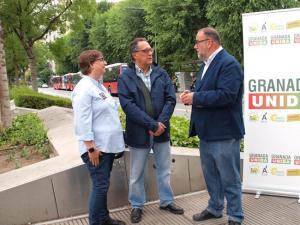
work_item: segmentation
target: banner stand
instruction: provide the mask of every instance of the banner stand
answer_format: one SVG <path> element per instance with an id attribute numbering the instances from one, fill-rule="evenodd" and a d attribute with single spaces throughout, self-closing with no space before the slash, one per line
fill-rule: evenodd
<path id="1" fill-rule="evenodd" d="M 244 97 L 243 112 L 246 134 L 244 138 L 243 185 L 243 191 L 255 193 L 255 198 L 260 198 L 260 194 L 294 197 L 298 199 L 298 203 L 300 203 L 300 123 L 300 66 L 299 62 L 300 42 L 300 8 L 287 9 L 242 14 L 243 26 L 244 70 Z"/>
<path id="2" fill-rule="evenodd" d="M 287 192 L 285 193 L 281 191 L 273 191 L 261 189 L 260 190 L 254 189 L 243 188 L 242 190 L 244 194 L 245 193 L 255 194 L 254 197 L 255 199 L 259 199 L 261 195 L 279 196 L 284 197 L 294 198 L 298 198 L 298 199 L 297 203 L 300 204 L 300 193 L 293 193 Z"/>

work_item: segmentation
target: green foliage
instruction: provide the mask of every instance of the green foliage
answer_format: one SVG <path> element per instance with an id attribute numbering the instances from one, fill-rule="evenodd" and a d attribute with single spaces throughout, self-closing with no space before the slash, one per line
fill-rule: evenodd
<path id="1" fill-rule="evenodd" d="M 51 52 L 54 56 L 57 66 L 57 74 L 64 74 L 72 72 L 76 72 L 79 70 L 78 65 L 78 57 L 82 51 L 87 49 L 91 49 L 92 47 L 90 43 L 90 35 L 89 31 L 91 28 L 92 21 L 94 17 L 96 10 L 96 5 L 94 1 L 89 1 L 89 3 L 84 7 L 88 7 L 83 11 L 78 8 L 80 16 L 76 15 L 76 11 L 71 11 L 66 14 L 71 14 L 75 16 L 75 20 L 73 17 L 72 20 L 73 22 L 70 27 L 70 32 L 63 37 L 57 39 L 53 42 L 49 44 L 49 48 Z M 72 9 L 74 10 L 74 6 Z"/>
<path id="2" fill-rule="evenodd" d="M 18 39 L 14 33 L 8 33 L 5 38 L 5 45 L 4 43 L 5 48 L 6 68 L 9 81 L 10 85 L 11 84 L 16 82 L 20 80 L 18 79 L 25 80 L 25 72 L 28 66 L 28 61 L 26 57 L 26 54 Z"/>
<path id="3" fill-rule="evenodd" d="M 50 155 L 49 146 L 45 145 L 41 145 L 43 146 L 37 146 L 38 148 L 36 149 L 36 153 L 40 154 L 41 155 L 46 159 L 50 157 Z"/>
<path id="4" fill-rule="evenodd" d="M 54 57 L 56 65 L 56 73 L 59 74 L 65 74 L 69 72 L 74 72 L 78 71 L 77 63 L 77 61 L 75 65 L 74 62 L 78 59 L 71 59 L 71 52 L 72 46 L 70 40 L 70 33 L 66 35 L 57 39 L 53 42 L 49 43 L 49 48 L 51 52 Z"/>
<path id="5" fill-rule="evenodd" d="M 8 155 L 6 160 L 11 162 L 16 160 L 16 156 L 15 152 L 10 152 Z"/>
<path id="6" fill-rule="evenodd" d="M 280 0 L 271 1 L 267 0 L 255 0 L 251 1 L 245 0 L 225 0 L 221 1 L 217 0 L 209 0 L 207 7 L 207 16 L 210 25 L 214 27 L 219 31 L 222 41 L 222 45 L 233 55 L 239 60 L 237 61 L 243 62 L 243 39 L 242 28 L 242 14 L 246 13 L 289 8 L 300 6 L 300 1 Z"/>
<path id="7" fill-rule="evenodd" d="M 126 116 L 121 107 L 120 107 L 118 111 L 119 111 L 119 115 L 121 123 L 123 129 L 125 129 L 126 120 Z"/>
<path id="8" fill-rule="evenodd" d="M 145 22 L 143 17 L 144 13 L 142 9 L 142 0 L 126 0 L 118 3 L 119 4 L 114 5 L 107 11 L 103 13 L 99 14 L 95 16 L 94 23 L 90 31 L 91 35 L 91 42 L 94 48 L 101 50 L 106 58 L 109 64 L 113 63 L 122 62 L 129 62 L 129 56 L 128 52 L 129 44 L 135 37 L 142 37 L 147 35 L 144 29 Z"/>
<path id="9" fill-rule="evenodd" d="M 43 145 L 48 143 L 47 132 L 44 128 L 42 121 L 39 118 L 36 114 L 32 113 L 24 115 L 20 116 L 19 116 L 14 119 L 10 128 L 7 128 L 1 136 L 0 140 L 0 144 L 5 143 L 9 143 L 14 146 L 17 145 L 28 145 L 26 146 L 34 145 L 43 146 Z"/>
<path id="10" fill-rule="evenodd" d="M 158 53 L 159 63 L 171 73 L 178 71 L 181 67 L 182 62 L 188 62 L 197 57 L 193 48 L 196 33 L 199 28 L 207 25 L 207 21 L 205 17 L 205 9 L 206 1 L 186 0 L 175 0 L 171 1 L 167 0 L 153 0 L 151 1 L 144 1 L 146 24 L 146 30 L 152 34 L 148 37 L 152 41 L 152 45 L 156 42 Z"/>
<path id="11" fill-rule="evenodd" d="M 37 76 L 37 80 L 41 80 L 44 83 L 48 83 L 51 75 L 53 74 L 53 71 L 51 70 L 51 66 L 49 62 L 53 57 L 49 49 L 48 45 L 40 41 L 36 43 L 34 47 L 34 51 L 37 59 L 37 72 L 38 72 Z"/>
<path id="12" fill-rule="evenodd" d="M 18 87 L 16 86 L 11 89 L 10 93 L 14 100 L 16 106 L 37 109 L 41 109 L 46 108 L 52 106 L 58 106 L 70 108 L 72 107 L 72 103 L 71 103 L 70 99 L 43 94 L 34 92 L 30 89 L 26 87 Z"/>
<path id="13" fill-rule="evenodd" d="M 25 146 L 25 148 L 24 146 L 21 152 L 21 157 L 27 159 L 29 159 L 30 155 L 30 151 L 29 151 L 28 147 Z"/>
<path id="14" fill-rule="evenodd" d="M 23 78 L 29 63 L 27 57 L 29 47 L 35 43 L 34 53 L 37 60 L 38 75 L 46 82 L 51 71 L 47 70 L 46 60 L 54 56 L 57 67 L 57 73 L 62 74 L 79 71 L 77 65 L 79 53 L 88 48 L 94 48 L 102 51 L 109 64 L 119 62 L 125 62 L 129 61 L 128 47 L 130 42 L 136 37 L 146 37 L 152 46 L 156 45 L 159 63 L 171 74 L 176 71 L 190 71 L 199 66 L 194 61 L 198 58 L 193 48 L 195 36 L 198 29 L 209 25 L 214 26 L 220 32 L 223 46 L 241 62 L 243 58 L 242 25 L 242 13 L 288 8 L 300 6 L 300 1 L 280 0 L 269 1 L 265 0 L 226 0 L 222 1 L 216 0 L 121 0 L 117 5 L 102 1 L 96 4 L 96 0 L 73 0 L 71 7 L 50 25 L 50 21 L 67 6 L 70 0 L 48 1 L 37 0 L 31 1 L 13 0 L 2 0 L 0 11 L 1 18 L 5 29 L 5 37 L 7 69 L 10 83 Z M 37 41 L 47 34 L 43 32 L 47 29 L 63 34 L 68 30 L 67 34 L 51 43 L 48 43 L 52 56 L 42 43 Z M 20 42 L 19 38 L 23 36 L 23 43 Z M 19 31 L 18 35 L 13 33 Z"/>
<path id="15" fill-rule="evenodd" d="M 96 10 L 96 5 L 95 0 L 88 0 L 84 1 L 80 0 L 59 0 L 61 1 L 51 0 L 47 1 L 41 0 L 28 1 L 18 0 L 10 1 L 12 0 L 2 0 L 0 10 L 1 19 L 3 23 L 6 32 L 14 32 L 20 41 L 21 44 L 27 55 L 31 70 L 31 74 L 32 88 L 37 92 L 36 82 L 37 78 L 36 57 L 36 53 L 32 50 L 36 42 L 44 38 L 49 32 L 56 31 L 61 33 L 65 33 L 69 25 L 76 27 L 77 23 L 73 21 L 79 18 L 83 18 L 90 13 L 91 13 L 93 8 Z"/>
<path id="16" fill-rule="evenodd" d="M 240 145 L 240 151 L 243 152 L 244 152 L 244 139 L 242 139 Z"/>
<path id="17" fill-rule="evenodd" d="M 199 145 L 199 139 L 196 137 L 188 137 L 189 131 L 189 120 L 183 117 L 173 116 L 170 121 L 171 125 L 171 130 L 170 134 L 172 146 L 177 146 L 186 147 L 197 148 Z"/>
<path id="18" fill-rule="evenodd" d="M 31 152 L 28 146 L 35 146 L 35 153 L 37 153 L 45 158 L 49 158 L 50 150 L 48 146 L 49 142 L 47 135 L 47 131 L 46 131 L 40 118 L 34 113 L 29 113 L 31 114 L 22 115 L 15 118 L 12 123 L 11 127 L 6 129 L 1 133 L 0 140 L 0 146 L 18 146 L 17 150 L 21 148 L 20 156 L 26 159 L 29 159 Z M 16 167 L 17 168 L 21 167 L 20 166 L 16 156 L 16 150 L 12 150 L 8 155 L 7 160 L 10 161 L 15 161 Z"/>

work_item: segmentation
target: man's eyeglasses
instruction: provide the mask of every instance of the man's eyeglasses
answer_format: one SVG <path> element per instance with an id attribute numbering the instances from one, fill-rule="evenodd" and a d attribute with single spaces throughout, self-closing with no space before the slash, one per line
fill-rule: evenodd
<path id="1" fill-rule="evenodd" d="M 204 42 L 208 40 L 211 40 L 209 39 L 206 39 L 202 40 L 197 40 L 195 41 L 195 45 L 197 45 L 202 42 Z"/>
<path id="2" fill-rule="evenodd" d="M 154 49 L 152 48 L 148 48 L 146 49 L 136 50 L 133 52 L 137 52 L 150 53 L 150 52 L 153 53 L 154 51 Z"/>

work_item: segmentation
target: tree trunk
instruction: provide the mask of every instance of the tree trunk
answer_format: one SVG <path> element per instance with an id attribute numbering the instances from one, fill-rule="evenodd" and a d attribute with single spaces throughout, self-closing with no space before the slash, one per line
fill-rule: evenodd
<path id="1" fill-rule="evenodd" d="M 3 30 L 1 24 L 1 19 L 0 21 L 0 109 L 1 107 L 0 114 L 0 128 L 5 128 L 11 126 L 11 114 L 10 105 L 9 92 L 7 75 L 6 68 L 5 54 L 4 45 L 4 37 Z"/>
<path id="2" fill-rule="evenodd" d="M 31 73 L 31 79 L 32 89 L 37 92 L 38 91 L 37 84 L 37 73 L 36 62 L 36 58 L 33 51 L 33 47 L 31 44 L 27 49 L 26 47 L 26 52 L 29 59 L 29 65 Z"/>

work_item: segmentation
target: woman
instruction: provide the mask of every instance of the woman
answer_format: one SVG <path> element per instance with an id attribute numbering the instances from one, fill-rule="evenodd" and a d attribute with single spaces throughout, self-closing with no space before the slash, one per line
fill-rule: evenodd
<path id="1" fill-rule="evenodd" d="M 124 151 L 124 144 L 123 135 L 118 113 L 118 107 L 116 103 L 100 81 L 105 73 L 105 68 L 106 62 L 103 57 L 102 53 L 96 50 L 88 50 L 82 52 L 79 57 L 79 65 L 82 73 L 85 75 L 76 86 L 72 94 L 72 101 L 74 113 L 75 132 L 78 138 L 81 157 L 88 169 L 92 180 L 92 189 L 89 200 L 89 225 L 125 225 L 124 221 L 115 220 L 110 217 L 107 207 L 107 194 L 109 186 L 110 174 L 112 167 L 115 154 Z"/>

